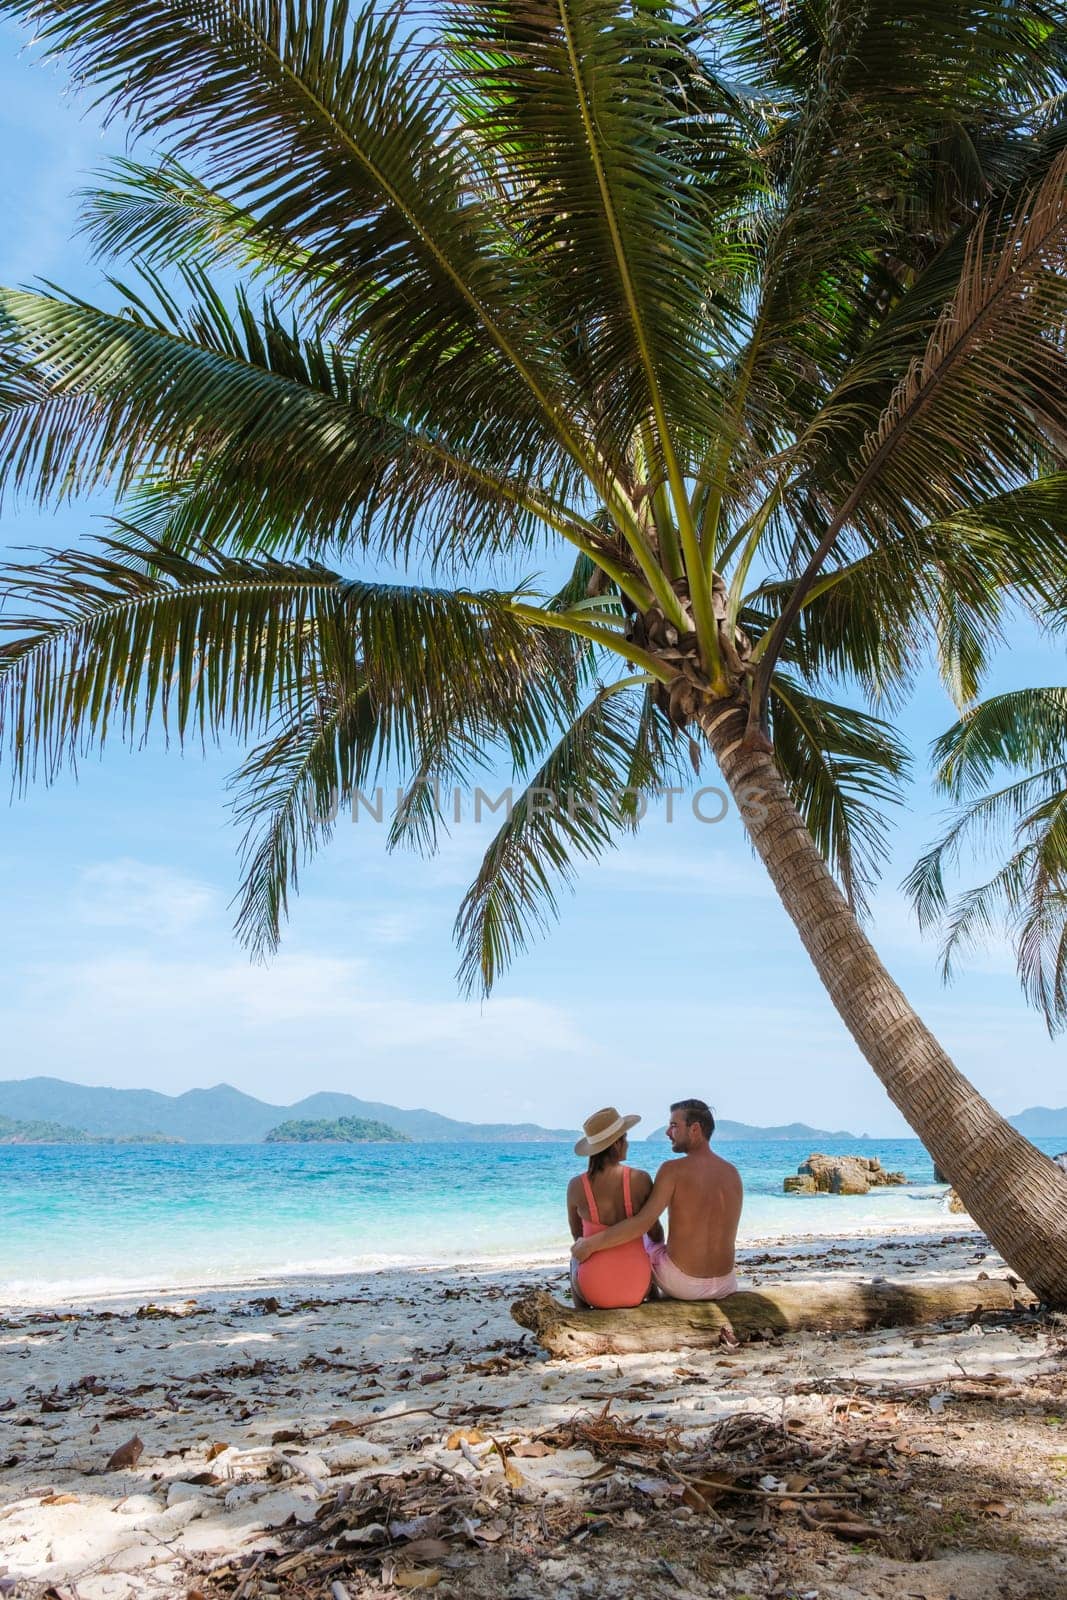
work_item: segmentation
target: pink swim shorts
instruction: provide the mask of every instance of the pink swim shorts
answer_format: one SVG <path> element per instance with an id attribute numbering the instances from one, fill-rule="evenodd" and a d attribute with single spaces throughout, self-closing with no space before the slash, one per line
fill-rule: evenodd
<path id="1" fill-rule="evenodd" d="M 645 1243 L 651 1262 L 654 1281 L 663 1295 L 676 1300 L 695 1301 L 719 1300 L 738 1291 L 738 1285 L 735 1271 L 718 1277 L 700 1278 L 693 1277 L 681 1271 L 670 1259 L 666 1244 L 654 1244 L 646 1239 Z"/>

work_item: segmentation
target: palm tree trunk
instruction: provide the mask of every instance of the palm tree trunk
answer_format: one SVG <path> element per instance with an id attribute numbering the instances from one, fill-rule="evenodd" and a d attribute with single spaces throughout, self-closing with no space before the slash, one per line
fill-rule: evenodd
<path id="1" fill-rule="evenodd" d="M 842 1019 L 892 1099 L 1005 1260 L 1044 1301 L 1067 1306 L 1067 1177 L 1012 1126 L 968 1083 L 912 1008 L 864 934 L 791 801 L 771 752 L 744 742 L 748 708 L 719 701 L 697 718 L 770 877 Z"/>

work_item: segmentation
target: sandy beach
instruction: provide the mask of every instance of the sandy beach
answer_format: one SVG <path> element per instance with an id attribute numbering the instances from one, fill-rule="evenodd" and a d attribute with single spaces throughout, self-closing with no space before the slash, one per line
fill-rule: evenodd
<path id="1" fill-rule="evenodd" d="M 0 1321 L 0 1595 L 58 1600 L 123 1600 L 127 1597 L 397 1596 L 428 1588 L 443 1597 L 802 1596 L 814 1600 L 903 1595 L 931 1600 L 1051 1600 L 1067 1591 L 1067 1322 L 1036 1314 L 987 1314 L 930 1328 L 772 1338 L 733 1350 L 600 1357 L 572 1363 L 548 1358 L 509 1316 L 510 1303 L 526 1289 L 564 1286 L 555 1267 L 383 1273 L 10 1310 Z M 980 1235 L 963 1227 L 934 1236 L 811 1241 L 742 1252 L 742 1282 L 1003 1275 Z"/>

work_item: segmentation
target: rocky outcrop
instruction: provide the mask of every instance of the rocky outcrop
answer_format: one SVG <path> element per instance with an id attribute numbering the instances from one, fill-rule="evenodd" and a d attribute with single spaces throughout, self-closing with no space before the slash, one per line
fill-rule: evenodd
<path id="1" fill-rule="evenodd" d="M 883 1169 L 879 1157 L 829 1156 L 814 1152 L 798 1169 L 797 1175 L 786 1177 L 783 1185 L 785 1192 L 805 1194 L 824 1193 L 847 1195 L 860 1195 L 868 1193 L 871 1188 L 906 1184 L 908 1180 L 903 1172 L 888 1172 Z"/>

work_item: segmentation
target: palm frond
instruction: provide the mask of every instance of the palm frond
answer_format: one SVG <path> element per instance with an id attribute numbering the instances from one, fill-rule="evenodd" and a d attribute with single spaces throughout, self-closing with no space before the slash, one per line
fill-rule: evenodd
<path id="1" fill-rule="evenodd" d="M 293 260 L 291 244 L 283 237 L 270 237 L 252 215 L 209 186 L 177 160 L 166 160 L 154 165 L 120 157 L 98 175 L 96 186 L 83 191 L 80 227 L 98 256 L 125 257 L 159 269 L 199 263 L 208 271 L 226 265 L 251 274 L 267 273 L 273 280 L 284 279 L 290 266 L 305 274 L 313 266 L 302 251 Z M 328 263 L 319 262 L 320 273 L 329 273 Z"/>
<path id="2" fill-rule="evenodd" d="M 507 411 L 515 444 L 556 437 L 564 420 L 559 403 L 559 376 L 542 329 L 532 324 L 534 302 L 513 292 L 522 264 L 489 247 L 496 231 L 471 180 L 440 86 L 410 65 L 409 29 L 397 11 L 340 0 L 295 0 L 286 6 L 243 0 L 7 0 L 6 11 L 32 21 L 46 57 L 63 57 L 76 80 L 94 87 L 109 113 L 124 116 L 133 132 L 163 142 L 165 156 L 195 162 L 210 184 L 263 227 L 265 240 L 288 240 L 296 277 L 334 319 L 341 318 L 387 363 L 415 415 L 433 394 L 436 415 L 447 410 L 454 424 L 490 411 L 497 422 Z M 320 262 L 331 264 L 324 283 Z"/>
<path id="3" fill-rule="evenodd" d="M 64 763 L 103 743 L 117 721 L 119 736 L 133 742 L 144 736 L 156 717 L 181 739 L 193 725 L 203 737 L 227 731 L 244 738 L 269 724 L 280 708 L 299 717 L 305 701 L 327 693 L 344 697 L 365 685 L 380 718 L 389 712 L 392 756 L 411 763 L 465 700 L 498 707 L 503 721 L 514 705 L 516 687 L 542 664 L 546 679 L 557 666 L 554 650 L 513 612 L 513 595 L 358 582 L 319 565 L 241 559 L 207 548 L 192 556 L 113 537 L 86 549 L 50 553 L 37 564 L 12 564 L 0 570 L 0 589 L 7 601 L 0 622 L 0 750 L 21 779 L 39 773 L 50 780 Z"/>
<path id="4" fill-rule="evenodd" d="M 7 642 L 0 646 L 0 749 L 20 780 L 39 774 L 50 781 L 64 763 L 103 743 L 117 721 L 119 737 L 136 743 L 158 714 L 167 729 L 183 739 L 192 723 L 202 732 L 227 730 L 242 736 L 264 719 L 276 698 L 294 688 L 301 638 L 340 597 L 343 581 L 329 569 L 270 561 L 248 562 L 205 551 L 197 561 L 159 548 L 148 565 L 144 550 L 108 538 L 91 548 L 51 552 L 37 564 L 9 564 L 0 571 L 0 587 L 7 605 L 0 612 L 0 629 Z"/>
<path id="5" fill-rule="evenodd" d="M 904 885 L 916 905 L 921 926 L 940 926 L 943 934 L 942 972 L 951 978 L 958 959 L 1002 929 L 1015 944 L 1020 981 L 1029 1001 L 1042 1011 L 1051 1032 L 1067 1024 L 1067 690 L 1031 689 L 993 697 L 972 710 L 936 741 L 937 781 L 958 803 L 949 827 L 914 866 Z M 1004 857 L 989 879 L 950 897 L 945 869 L 958 866 L 965 846 L 995 850 Z M 1023 775 L 997 788 L 989 787 L 994 771 L 1023 768 Z M 1005 854 L 998 848 L 1005 834 L 1009 843 Z"/>
<path id="6" fill-rule="evenodd" d="M 700 181 L 701 168 L 729 156 L 734 100 L 718 98 L 667 9 L 658 6 L 635 8 L 618 0 L 549 0 L 541 9 L 492 0 L 448 7 L 444 57 L 459 66 L 459 110 L 468 140 L 512 195 L 522 220 L 524 249 L 540 257 L 563 347 L 579 353 L 565 329 L 584 327 L 582 386 L 587 393 L 612 393 L 612 404 L 596 418 L 600 448 L 616 459 L 646 419 L 657 429 L 657 469 L 666 476 L 679 504 L 682 487 L 681 446 L 716 413 L 706 347 L 717 318 L 713 287 L 729 278 L 736 244 L 720 225 L 727 189 Z"/>
<path id="7" fill-rule="evenodd" d="M 326 691 L 305 715 L 288 721 L 274 735 L 251 751 L 231 781 L 238 793 L 234 816 L 244 830 L 241 856 L 242 878 L 236 920 L 237 935 L 258 959 L 278 950 L 291 893 L 298 891 L 301 866 L 331 838 L 337 819 L 370 775 L 374 758 L 388 742 L 365 685 L 347 697 Z"/>
<path id="8" fill-rule="evenodd" d="M 776 758 L 798 812 L 855 910 L 866 910 L 866 897 L 887 855 L 887 822 L 883 807 L 902 801 L 902 783 L 909 765 L 906 748 L 887 722 L 814 696 L 793 678 L 779 672 L 772 682 L 772 726 Z"/>
<path id="9" fill-rule="evenodd" d="M 917 513 L 929 520 L 952 515 L 978 493 L 995 494 L 1034 477 L 1051 440 L 1067 427 L 1067 366 L 1062 341 L 1048 334 L 1067 319 L 1067 151 L 1053 162 L 1045 178 L 1010 214 L 987 213 L 967 235 L 958 287 L 940 312 L 921 355 L 913 361 L 862 448 L 845 496 L 827 515 L 826 524 L 771 635 L 761 642 L 761 684 L 764 692 L 780 650 L 827 556 L 852 524 L 861 532 L 861 548 L 877 547 L 887 529 L 915 527 Z M 813 433 L 834 432 L 840 402 L 835 400 L 813 424 Z M 853 365 L 847 383 L 861 383 L 865 370 L 862 358 Z"/>
<path id="10" fill-rule="evenodd" d="M 390 847 L 408 843 L 430 854 L 437 844 L 438 797 L 443 787 L 469 783 L 504 758 L 517 768 L 529 764 L 579 708 L 577 675 L 567 670 L 567 655 L 583 644 L 558 633 L 528 639 L 520 652 L 501 645 L 498 660 L 483 659 L 483 671 L 472 678 L 464 668 L 465 639 L 444 640 L 458 649 L 455 670 L 444 668 L 421 687 L 413 679 L 409 644 L 432 643 L 432 628 L 414 616 L 410 642 L 402 641 L 408 620 L 396 610 L 388 622 L 388 648 L 365 615 L 353 639 L 361 653 L 348 690 L 321 683 L 315 693 L 305 692 L 296 711 L 287 705 L 270 737 L 251 752 L 233 780 L 236 816 L 244 830 L 238 934 L 258 957 L 277 950 L 290 892 L 297 890 L 300 867 L 330 840 L 337 817 L 360 809 L 362 787 L 373 784 L 383 792 L 365 798 L 382 820 L 391 811 Z M 397 779 L 396 804 L 387 806 L 381 778 L 391 773 Z M 477 625 L 485 633 L 497 622 L 490 603 Z M 414 764 L 416 771 L 406 786 L 399 781 Z"/>
<path id="11" fill-rule="evenodd" d="M 109 313 L 53 295 L 0 290 L 0 329 L 17 382 L 0 402 L 0 481 L 46 500 L 110 486 L 122 494 L 144 481 L 157 510 L 161 491 L 172 500 L 165 541 L 179 547 L 187 540 L 244 550 L 284 545 L 293 552 L 371 541 L 393 558 L 419 547 L 432 556 L 484 556 L 501 543 L 530 545 L 552 527 L 584 542 L 592 531 L 562 508 L 551 478 L 560 462 L 543 458 L 548 487 L 496 464 L 482 441 L 478 458 L 396 414 L 354 361 L 335 346 L 301 334 L 267 299 L 258 311 L 240 289 L 231 308 L 204 272 L 187 266 L 182 273 L 187 296 L 181 306 L 153 273 L 126 291 L 126 312 Z"/>
<path id="12" fill-rule="evenodd" d="M 580 861 L 596 859 L 639 822 L 637 796 L 648 796 L 679 768 L 675 746 L 648 704 L 648 693 L 612 685 L 601 690 L 577 717 L 510 807 L 510 814 L 487 851 L 478 874 L 460 906 L 455 930 L 461 953 L 460 980 L 467 992 L 479 986 L 487 993 L 498 976 L 537 931 L 545 932 L 559 913 L 558 885 L 573 886 Z M 634 712 L 639 705 L 642 712 L 635 731 Z"/>
<path id="13" fill-rule="evenodd" d="M 859 684 L 870 698 L 890 706 L 899 704 L 923 661 L 922 645 L 931 645 L 946 686 L 960 705 L 977 696 L 987 660 L 1002 640 L 1005 614 L 1018 599 L 1044 618 L 1060 597 L 1067 558 L 1067 474 L 1060 472 L 971 504 L 949 516 L 917 528 L 904 528 L 856 560 L 824 572 L 807 593 L 785 648 L 785 659 L 810 678 Z M 769 635 L 795 590 L 795 580 L 764 581 L 745 601 L 744 623 L 754 635 Z"/>
<path id="14" fill-rule="evenodd" d="M 936 783 L 957 802 L 984 789 L 997 767 L 1056 769 L 1067 764 L 1067 690 L 1056 685 L 1008 692 L 991 697 L 977 705 L 935 741 L 933 751 Z"/>

